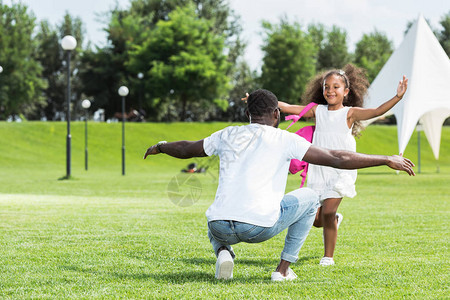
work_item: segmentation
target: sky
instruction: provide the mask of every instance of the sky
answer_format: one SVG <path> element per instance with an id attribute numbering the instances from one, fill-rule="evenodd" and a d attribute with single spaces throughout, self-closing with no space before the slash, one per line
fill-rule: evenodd
<path id="1" fill-rule="evenodd" d="M 247 44 L 245 58 L 253 70 L 259 70 L 261 66 L 262 54 L 260 48 L 263 42 L 261 24 L 263 20 L 276 24 L 282 16 L 286 16 L 291 22 L 297 21 L 306 29 L 307 25 L 313 23 L 321 23 L 330 28 L 335 25 L 347 30 L 349 51 L 353 51 L 356 43 L 360 40 L 363 35 L 377 30 L 384 33 L 394 44 L 395 49 L 401 44 L 408 21 L 414 21 L 421 14 L 430 22 L 432 27 L 441 29 L 439 22 L 445 14 L 450 13 L 450 0 L 444 0 L 289 0 L 229 0 L 231 7 L 241 18 L 241 23 L 243 27 L 243 37 Z M 61 22 L 66 11 L 72 15 L 82 19 L 86 29 L 86 39 L 99 46 L 106 45 L 106 35 L 102 29 L 106 26 L 101 20 L 104 13 L 117 5 L 121 8 L 128 8 L 131 0 L 19 0 L 26 4 L 35 15 L 38 21 L 46 19 L 53 25 Z M 3 0 L 3 3 L 9 5 L 11 1 L 20 2 L 16 0 Z"/>

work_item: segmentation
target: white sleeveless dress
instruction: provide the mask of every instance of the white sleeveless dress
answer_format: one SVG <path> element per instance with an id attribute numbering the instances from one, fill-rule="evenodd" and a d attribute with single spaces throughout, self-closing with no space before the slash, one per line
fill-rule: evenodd
<path id="1" fill-rule="evenodd" d="M 356 151 L 356 142 L 351 133 L 352 129 L 347 126 L 347 116 L 348 112 L 351 107 L 345 107 L 341 109 L 333 111 L 329 111 L 327 105 L 318 105 L 315 113 L 316 125 L 312 145 L 334 150 L 343 150 Z M 357 170 L 343 170 L 330 167 L 309 164 L 307 182 L 307 186 L 315 191 L 319 194 L 321 205 L 326 198 L 337 198 L 348 197 L 352 198 L 356 195 L 355 184 L 357 174 Z"/>

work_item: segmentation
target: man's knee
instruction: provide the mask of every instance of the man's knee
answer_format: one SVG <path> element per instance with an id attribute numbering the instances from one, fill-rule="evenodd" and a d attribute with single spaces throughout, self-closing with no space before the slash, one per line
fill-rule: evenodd
<path id="1" fill-rule="evenodd" d="M 295 197 L 299 203 L 309 205 L 313 205 L 318 208 L 319 201 L 319 197 L 317 193 L 313 190 L 309 188 L 300 188 L 289 193 L 286 195 L 291 195 Z"/>

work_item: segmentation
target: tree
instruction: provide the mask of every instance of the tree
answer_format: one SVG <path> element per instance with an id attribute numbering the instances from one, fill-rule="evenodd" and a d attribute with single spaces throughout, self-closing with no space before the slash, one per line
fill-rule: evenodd
<path id="1" fill-rule="evenodd" d="M 175 118 L 180 115 L 175 111 L 168 113 L 169 108 L 176 102 L 169 100 L 179 94 L 167 92 L 162 98 L 155 98 L 154 87 L 150 85 L 148 70 L 125 63 L 130 61 L 130 53 L 134 52 L 146 42 L 159 21 L 168 21 L 170 13 L 179 7 L 192 6 L 197 17 L 203 19 L 209 20 L 209 29 L 211 33 L 224 38 L 223 50 L 227 55 L 227 74 L 230 78 L 234 72 L 233 67 L 238 59 L 242 54 L 244 46 L 239 37 L 241 30 L 238 19 L 230 8 L 228 2 L 223 0 L 133 0 L 128 10 L 113 9 L 110 13 L 110 21 L 105 30 L 108 32 L 108 45 L 101 49 L 92 50 L 83 56 L 83 67 L 80 71 L 80 75 L 87 88 L 83 91 L 96 99 L 96 104 L 104 105 L 108 118 L 118 109 L 115 105 L 119 100 L 116 89 L 123 84 L 127 85 L 130 89 L 130 94 L 127 98 L 127 106 L 137 108 L 142 103 L 150 119 L 159 120 L 165 116 L 173 114 Z M 141 80 L 136 79 L 139 72 L 145 74 Z"/>
<path id="2" fill-rule="evenodd" d="M 23 113 L 25 116 L 35 111 L 36 107 L 44 103 L 44 99 L 42 96 L 42 91 L 46 86 L 45 80 L 41 79 L 42 67 L 34 58 L 34 52 L 36 48 L 32 35 L 35 25 L 35 17 L 29 12 L 26 6 L 20 3 L 14 3 L 9 7 L 0 3 L 0 61 L 3 71 L 0 75 L 0 119 L 5 119 L 10 115 L 14 116 Z"/>
<path id="3" fill-rule="evenodd" d="M 345 30 L 340 28 L 334 25 L 331 30 L 327 32 L 325 37 L 318 52 L 317 59 L 317 70 L 332 69 L 336 69 L 341 68 L 345 65 L 351 61 L 351 57 L 348 51 L 347 42 L 347 34 Z"/>
<path id="4" fill-rule="evenodd" d="M 319 23 L 317 24 L 312 24 L 308 25 L 308 33 L 310 36 L 312 40 L 318 51 L 323 48 L 324 44 L 324 41 L 326 37 L 326 30 L 324 25 Z"/>
<path id="5" fill-rule="evenodd" d="M 106 47 L 101 49 L 97 48 L 97 52 L 90 49 L 85 50 L 81 59 L 81 65 L 79 75 L 81 81 L 83 85 L 83 93 L 87 95 L 93 99 L 91 110 L 94 111 L 100 108 L 105 109 L 105 116 L 109 118 L 113 117 L 115 113 L 121 111 L 121 106 L 120 97 L 118 94 L 118 90 L 121 85 L 125 85 L 129 86 L 128 81 L 125 80 L 125 68 L 122 55 L 115 53 L 113 48 Z M 126 102 L 130 108 L 135 103 L 135 89 L 130 87 L 130 96 L 128 96 Z"/>
<path id="6" fill-rule="evenodd" d="M 363 68 L 367 71 L 367 75 L 369 82 L 372 82 L 391 55 L 393 51 L 393 46 L 392 42 L 388 39 L 386 35 L 377 31 L 373 31 L 375 32 L 368 34 L 364 34 L 360 41 L 356 45 L 355 54 L 354 60 L 356 65 Z"/>
<path id="7" fill-rule="evenodd" d="M 256 72 L 251 70 L 247 63 L 241 60 L 238 63 L 235 68 L 235 73 L 233 74 L 231 84 L 232 88 L 228 94 L 228 109 L 220 115 L 216 117 L 221 120 L 231 122 L 235 122 L 237 121 L 242 122 L 249 121 L 245 113 L 246 111 L 246 103 L 240 99 L 245 96 L 246 92 L 250 93 L 252 91 L 257 89 L 257 78 L 258 76 Z"/>
<path id="8" fill-rule="evenodd" d="M 295 102 L 299 101 L 302 93 L 307 82 L 315 73 L 315 66 L 316 62 L 315 58 L 316 50 L 311 37 L 301 30 L 301 26 L 297 23 L 289 24 L 286 19 L 281 19 L 279 24 L 275 25 L 267 22 L 263 22 L 263 27 L 266 35 L 262 49 L 264 53 L 262 71 L 260 80 L 263 88 L 270 90 L 276 94 L 280 100 Z"/>
<path id="9" fill-rule="evenodd" d="M 443 28 L 440 32 L 438 32 L 437 36 L 440 43 L 444 49 L 448 56 L 450 56 L 450 11 L 445 15 L 443 16 L 440 22 L 440 23 Z"/>
<path id="10" fill-rule="evenodd" d="M 319 23 L 315 24 L 312 24 L 308 25 L 308 33 L 315 47 L 315 51 L 316 53 L 315 57 L 316 63 L 316 70 L 320 70 L 323 68 L 322 67 L 319 62 L 318 58 L 321 51 L 323 51 L 325 39 L 326 37 L 326 29 L 324 25 Z"/>
<path id="11" fill-rule="evenodd" d="M 133 1 L 130 11 L 126 10 L 121 10 L 117 7 L 111 10 L 108 15 L 109 21 L 106 28 L 108 42 L 106 46 L 102 48 L 96 47 L 93 49 L 88 48 L 83 53 L 79 70 L 79 75 L 83 88 L 83 93 L 95 100 L 92 103 L 92 111 L 100 108 L 105 109 L 105 114 L 106 118 L 110 118 L 114 116 L 116 112 L 121 112 L 121 107 L 120 97 L 118 94 L 118 89 L 121 85 L 125 85 L 129 88 L 130 92 L 126 102 L 127 108 L 132 107 L 137 107 L 135 82 L 136 74 L 130 74 L 127 70 L 125 62 L 129 60 L 128 52 L 133 43 L 140 43 L 142 34 L 151 30 L 154 14 L 148 13 L 146 7 L 142 7 L 143 0 Z M 146 1 L 151 3 L 161 2 L 162 1 Z M 133 12 L 138 10 L 139 14 Z M 147 14 L 145 18 L 143 14 Z"/>
<path id="12" fill-rule="evenodd" d="M 199 17 L 212 21 L 212 30 L 214 34 L 223 36 L 224 40 L 225 48 L 228 52 L 227 56 L 227 60 L 229 63 L 228 75 L 233 76 L 237 68 L 241 67 L 238 63 L 239 58 L 242 57 L 245 48 L 245 44 L 241 40 L 240 36 L 242 32 L 242 28 L 240 23 L 240 19 L 229 7 L 228 1 L 222 0 L 192 0 L 195 4 Z"/>
<path id="13" fill-rule="evenodd" d="M 62 56 L 58 33 L 52 28 L 48 21 L 42 21 L 38 32 L 35 38 L 37 42 L 37 50 L 34 57 L 40 62 L 43 67 L 42 76 L 47 81 L 48 87 L 44 91 L 44 97 L 46 98 L 46 102 L 40 106 L 40 112 L 33 118 L 42 118 L 44 117 L 49 120 L 53 120 L 57 112 L 63 110 L 62 105 L 65 93 L 65 82 L 61 73 L 62 65 Z"/>
<path id="14" fill-rule="evenodd" d="M 160 108 L 162 100 L 167 100 L 170 91 L 174 91 L 173 95 L 174 99 L 179 105 L 180 119 L 184 121 L 188 116 L 188 110 L 192 112 L 199 108 L 206 109 L 214 103 L 223 102 L 228 86 L 228 80 L 226 74 L 228 64 L 223 53 L 224 47 L 224 38 L 212 33 L 210 21 L 198 18 L 193 6 L 189 5 L 184 7 L 179 7 L 170 13 L 168 19 L 159 21 L 154 29 L 148 33 L 148 37 L 141 46 L 135 44 L 135 50 L 130 53 L 129 65 L 131 70 L 143 70 L 148 79 L 145 83 L 147 89 L 151 89 L 154 98 L 149 105 Z M 156 112 L 164 111 L 158 108 Z M 160 114 L 154 117 L 162 118 Z"/>
<path id="15" fill-rule="evenodd" d="M 37 42 L 37 49 L 35 57 L 43 67 L 43 78 L 48 82 L 48 88 L 43 92 L 46 99 L 46 105 L 40 108 L 40 117 L 45 117 L 49 120 L 56 120 L 64 118 L 67 107 L 66 90 L 67 81 L 66 74 L 66 55 L 60 45 L 61 39 L 66 35 L 73 35 L 77 41 L 77 48 L 71 52 L 71 101 L 77 100 L 81 100 L 81 83 L 78 74 L 78 69 L 80 66 L 80 54 L 82 50 L 84 31 L 81 19 L 72 17 L 69 13 L 66 13 L 62 22 L 54 27 L 45 20 L 41 22 L 35 38 Z M 79 106 L 71 104 L 75 109 Z M 71 118 L 76 118 L 75 112 Z"/>

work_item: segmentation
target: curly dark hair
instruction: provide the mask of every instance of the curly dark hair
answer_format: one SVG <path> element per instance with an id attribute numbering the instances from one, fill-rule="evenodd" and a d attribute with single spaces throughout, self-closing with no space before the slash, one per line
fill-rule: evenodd
<path id="1" fill-rule="evenodd" d="M 262 116 L 266 114 L 271 113 L 278 107 L 278 100 L 275 94 L 270 91 L 263 89 L 259 89 L 252 92 L 249 96 L 247 100 L 247 109 L 250 115 L 255 116 Z"/>
<path id="2" fill-rule="evenodd" d="M 348 95 L 344 99 L 343 104 L 344 106 L 363 107 L 363 102 L 369 86 L 370 85 L 365 73 L 365 70 L 357 67 L 351 64 L 347 64 L 342 70 L 331 70 L 325 71 L 319 74 L 309 82 L 303 95 L 302 99 L 305 99 L 306 103 L 313 102 L 326 105 L 327 103 L 323 95 L 323 84 L 326 78 L 332 75 L 337 75 L 342 77 L 345 84 L 349 91 Z M 352 136 L 359 136 L 361 131 L 363 128 L 362 124 L 358 121 L 356 121 L 353 126 L 352 131 Z"/>

